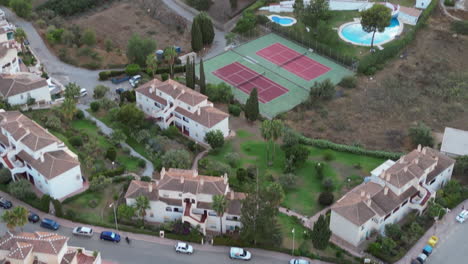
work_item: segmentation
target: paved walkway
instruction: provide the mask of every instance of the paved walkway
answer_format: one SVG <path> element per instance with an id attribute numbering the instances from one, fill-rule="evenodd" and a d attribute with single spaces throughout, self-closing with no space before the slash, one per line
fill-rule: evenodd
<path id="1" fill-rule="evenodd" d="M 209 151 L 211 149 L 207 149 L 204 151 L 199 153 L 195 158 L 192 165 L 192 170 L 198 170 L 198 164 L 199 160 L 203 158 Z"/>
<path id="2" fill-rule="evenodd" d="M 87 111 L 85 110 L 90 109 L 88 105 L 78 104 L 77 107 L 78 109 L 82 110 L 86 118 L 87 118 L 94 121 L 98 127 L 105 135 L 109 136 L 113 133 L 113 129 L 109 127 L 101 121 L 96 118 L 93 116 Z M 130 149 L 130 155 L 142 159 L 146 162 L 145 170 L 140 174 L 143 176 L 147 176 L 152 177 L 154 172 L 154 167 L 151 161 L 150 161 L 143 156 L 137 152 L 130 146 L 126 143 L 121 143 L 122 147 Z"/>
<path id="3" fill-rule="evenodd" d="M 454 20 L 458 21 L 462 21 L 463 20 L 453 15 L 448 12 L 447 8 L 444 3 L 444 0 L 440 0 L 439 3 L 440 7 L 445 15 L 453 19 Z"/>
<path id="4" fill-rule="evenodd" d="M 279 209 L 280 212 L 285 214 L 289 216 L 294 216 L 300 219 L 305 227 L 312 229 L 314 224 L 318 219 L 320 215 L 325 215 L 327 211 L 328 211 L 330 207 L 327 207 L 321 210 L 321 211 L 310 217 L 305 216 L 298 213 L 287 208 L 281 207 Z"/>

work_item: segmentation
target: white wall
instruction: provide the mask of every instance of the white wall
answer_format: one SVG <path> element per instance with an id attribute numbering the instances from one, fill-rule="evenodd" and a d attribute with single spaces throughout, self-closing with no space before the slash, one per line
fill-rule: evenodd
<path id="1" fill-rule="evenodd" d="M 431 1 L 432 0 L 416 0 L 416 4 L 415 6 L 416 8 L 425 9 L 430 5 Z"/>
<path id="2" fill-rule="evenodd" d="M 343 1 L 337 0 L 330 0 L 329 3 L 329 9 L 332 10 L 355 10 L 366 9 L 372 7 L 373 3 L 369 3 L 368 1 L 351 1 L 341 0 Z"/>
<path id="3" fill-rule="evenodd" d="M 409 15 L 405 13 L 400 10 L 400 12 L 398 16 L 398 19 L 404 22 L 404 23 L 412 25 L 416 25 L 418 18 Z"/>
<path id="4" fill-rule="evenodd" d="M 5 56 L 2 58 L 0 58 L 0 73 L 12 74 L 16 73 L 20 71 L 19 67 L 19 63 L 16 48 L 9 48 Z M 6 64 L 10 63 L 11 64 L 9 67 L 3 68 Z"/>
<path id="5" fill-rule="evenodd" d="M 64 173 L 49 180 L 49 188 L 50 192 L 49 195 L 55 199 L 59 199 L 68 195 L 78 190 L 83 187 L 82 175 L 81 174 L 80 166 L 79 165 Z"/>
<path id="6" fill-rule="evenodd" d="M 51 98 L 49 90 L 47 84 L 46 86 L 33 90 L 23 93 L 8 97 L 8 102 L 12 105 L 26 104 L 29 97 L 33 98 L 38 102 L 50 102 Z"/>
<path id="7" fill-rule="evenodd" d="M 360 241 L 359 232 L 359 227 L 352 223 L 342 216 L 337 213 L 333 210 L 331 212 L 330 225 L 330 229 L 332 233 L 345 240 L 353 245 L 357 246 L 358 245 Z"/>

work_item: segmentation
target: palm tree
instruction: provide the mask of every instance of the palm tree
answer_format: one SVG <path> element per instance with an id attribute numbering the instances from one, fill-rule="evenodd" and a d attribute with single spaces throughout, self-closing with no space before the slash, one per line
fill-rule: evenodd
<path id="1" fill-rule="evenodd" d="M 21 227 L 21 229 L 27 223 L 28 219 L 28 212 L 26 208 L 19 206 L 17 207 L 16 207 L 12 210 L 5 211 L 1 218 L 5 222 L 7 227 L 10 231 L 14 231 L 17 227 Z"/>
<path id="2" fill-rule="evenodd" d="M 284 126 L 281 120 L 276 120 L 273 120 L 271 125 L 272 133 L 272 139 L 275 143 L 280 137 L 282 137 L 284 129 Z M 275 155 L 276 144 L 273 144 L 273 159 Z"/>
<path id="3" fill-rule="evenodd" d="M 146 64 L 147 68 L 146 68 L 148 75 L 149 73 L 152 78 L 156 73 L 158 65 L 156 57 L 154 53 L 152 53 L 148 55 L 146 59 Z"/>
<path id="4" fill-rule="evenodd" d="M 170 67 L 170 75 L 172 79 L 174 74 L 173 70 L 173 66 L 177 57 L 177 53 L 174 47 L 167 47 L 164 51 L 164 59 L 165 57 L 168 62 Z"/>
<path id="5" fill-rule="evenodd" d="M 24 43 L 27 37 L 26 33 L 25 32 L 22 28 L 17 28 L 15 33 L 14 35 L 15 41 L 20 43 L 21 47 L 21 49 L 23 53 L 23 55 L 26 51 L 24 47 Z"/>
<path id="6" fill-rule="evenodd" d="M 61 106 L 62 111 L 63 115 L 66 120 L 71 121 L 73 118 L 77 110 L 76 106 L 76 102 L 71 98 L 66 98 L 63 102 Z"/>
<path id="7" fill-rule="evenodd" d="M 149 200 L 148 197 L 144 196 L 141 195 L 136 198 L 135 208 L 136 208 L 139 217 L 140 216 L 142 219 L 143 226 L 144 224 L 144 218 L 146 215 L 146 210 L 150 208 Z"/>
<path id="8" fill-rule="evenodd" d="M 213 197 L 213 202 L 212 207 L 218 216 L 220 220 L 220 228 L 221 234 L 223 233 L 222 226 L 222 218 L 228 206 L 228 202 L 225 196 L 223 195 L 216 195 L 214 196 Z"/>
<path id="9" fill-rule="evenodd" d="M 260 129 L 262 138 L 265 140 L 266 144 L 266 150 L 267 162 L 269 166 L 270 164 L 270 152 L 269 148 L 270 142 L 272 138 L 273 134 L 272 121 L 268 120 L 264 120 L 266 121 L 263 121 Z"/>

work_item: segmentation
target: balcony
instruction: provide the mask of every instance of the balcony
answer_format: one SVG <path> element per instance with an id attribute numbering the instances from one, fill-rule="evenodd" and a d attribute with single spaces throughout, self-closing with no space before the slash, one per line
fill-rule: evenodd
<path id="1" fill-rule="evenodd" d="M 208 215 L 206 211 L 200 216 L 196 215 L 191 212 L 191 207 L 192 203 L 186 201 L 185 205 L 184 214 L 182 218 L 182 222 L 187 222 L 191 225 L 195 227 L 200 225 L 203 234 L 206 234 L 206 220 Z"/>

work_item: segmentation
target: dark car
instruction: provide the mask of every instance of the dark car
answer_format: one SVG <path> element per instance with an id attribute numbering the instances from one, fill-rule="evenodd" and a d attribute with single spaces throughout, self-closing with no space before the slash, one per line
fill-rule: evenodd
<path id="1" fill-rule="evenodd" d="M 37 214 L 33 212 L 29 212 L 28 219 L 29 222 L 35 223 L 39 222 L 40 218 Z"/>
<path id="2" fill-rule="evenodd" d="M 110 231 L 103 231 L 100 235 L 100 239 L 103 240 L 111 241 L 116 243 L 120 242 L 121 238 L 120 235 L 114 232 Z"/>
<path id="3" fill-rule="evenodd" d="M 0 207 L 4 208 L 5 209 L 9 209 L 13 206 L 12 205 L 11 201 L 7 200 L 4 198 L 0 198 Z"/>
<path id="4" fill-rule="evenodd" d="M 49 219 L 45 218 L 41 221 L 41 225 L 39 226 L 49 229 L 54 230 L 58 230 L 60 226 L 56 221 Z"/>

